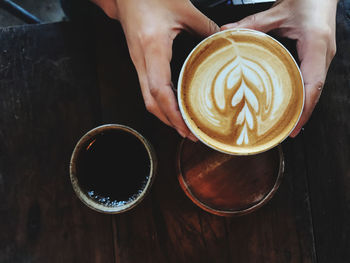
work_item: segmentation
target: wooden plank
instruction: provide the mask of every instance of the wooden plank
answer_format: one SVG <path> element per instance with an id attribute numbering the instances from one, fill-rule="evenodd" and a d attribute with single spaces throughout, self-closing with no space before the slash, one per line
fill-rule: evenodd
<path id="1" fill-rule="evenodd" d="M 300 139 L 293 140 L 289 139 L 283 144 L 283 148 L 285 156 L 285 175 L 280 188 L 272 199 L 266 206 L 254 213 L 237 219 L 228 219 L 230 235 L 230 244 L 232 261 L 241 262 L 316 262 L 315 250 L 313 243 L 313 232 L 310 214 L 310 208 L 306 177 L 305 163 L 302 143 Z"/>
<path id="2" fill-rule="evenodd" d="M 316 246 L 318 258 L 318 262 L 333 262 L 338 263 L 349 262 L 350 234 L 350 150 L 350 124 L 349 120 L 350 112 L 350 54 L 349 50 L 350 44 L 350 0 L 339 2 L 337 18 L 337 53 L 330 67 L 322 96 L 310 120 L 301 136 L 305 146 L 307 165 L 307 172 L 309 179 Z"/>
<path id="3" fill-rule="evenodd" d="M 196 207 L 183 193 L 176 178 L 175 159 L 180 136 L 146 112 L 143 104 L 136 73 L 127 52 L 127 48 L 120 25 L 99 19 L 96 23 L 98 76 L 101 92 L 102 118 L 105 123 L 113 122 L 127 124 L 141 131 L 154 144 L 159 160 L 159 172 L 151 193 L 143 203 L 128 213 L 114 216 L 116 262 L 264 262 L 316 262 L 313 239 L 303 146 L 300 140 L 290 140 L 285 144 L 286 162 L 286 175 L 280 189 L 270 203 L 255 213 L 243 217 L 228 219 L 209 214 Z M 180 68 L 188 52 L 199 39 L 183 35 L 176 40 L 172 64 L 173 78 L 175 83 Z"/>
<path id="4" fill-rule="evenodd" d="M 70 183 L 68 170 L 70 155 L 76 142 L 85 132 L 99 123 L 99 104 L 94 61 L 91 57 L 91 40 L 84 28 L 67 23 L 7 28 L 0 29 L 0 193 L 0 262 L 112 262 L 114 257 L 111 221 L 111 217 L 93 212 L 82 204 L 75 196 Z"/>

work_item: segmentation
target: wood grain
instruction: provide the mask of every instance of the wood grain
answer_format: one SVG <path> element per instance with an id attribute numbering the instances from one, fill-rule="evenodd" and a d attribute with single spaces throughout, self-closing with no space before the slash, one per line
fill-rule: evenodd
<path id="1" fill-rule="evenodd" d="M 0 148 L 0 262 L 112 262 L 114 255 L 111 222 L 111 217 L 93 212 L 82 204 L 74 194 L 70 183 L 68 170 L 70 155 L 76 142 L 80 136 L 99 122 L 99 105 L 94 62 L 89 55 L 91 51 L 86 34 L 66 23 L 30 26 L 0 29 Z"/>
<path id="2" fill-rule="evenodd" d="M 350 0 L 339 2 L 337 18 L 337 53 L 330 67 L 322 96 L 316 108 L 301 137 L 304 145 L 307 172 L 310 188 L 310 195 L 312 207 L 312 211 L 318 262 L 331 262 L 342 263 L 349 262 L 350 234 L 350 131 L 350 47 Z"/>
<path id="3" fill-rule="evenodd" d="M 283 181 L 275 196 L 266 206 L 251 214 L 236 218 L 217 217 L 200 209 L 187 198 L 178 184 L 176 170 L 176 155 L 180 138 L 173 129 L 165 126 L 145 110 L 136 72 L 129 56 L 124 36 L 119 24 L 97 16 L 89 23 L 63 23 L 0 29 L 0 258 L 0 262 L 182 262 L 279 262 L 283 263 L 322 262 L 342 263 L 349 261 L 350 233 L 350 153 L 349 149 L 350 141 L 350 53 L 350 0 L 340 0 L 337 19 L 337 40 L 338 52 L 331 66 L 322 97 L 310 121 L 300 136 L 283 143 L 286 167 Z M 99 214 L 86 208 L 75 196 L 69 182 L 68 165 L 71 152 L 78 138 L 91 128 L 102 123 L 119 123 L 129 125 L 144 134 L 155 147 L 159 161 L 159 170 L 150 194 L 140 205 L 125 214 L 113 216 Z M 174 42 L 172 65 L 174 84 L 185 57 L 199 39 L 182 33 Z M 266 7 L 257 5 L 256 9 L 245 7 L 230 14 L 231 10 L 205 11 L 220 24 L 235 20 Z"/>
<path id="4" fill-rule="evenodd" d="M 265 207 L 250 215 L 233 219 L 228 219 L 211 215 L 195 206 L 185 195 L 179 186 L 176 176 L 176 153 L 180 137 L 176 133 L 149 114 L 144 108 L 136 72 L 132 65 L 122 31 L 118 23 L 111 23 L 106 20 L 96 21 L 98 78 L 101 92 L 102 118 L 105 123 L 114 122 L 132 126 L 144 134 L 155 147 L 159 160 L 159 171 L 151 193 L 141 205 L 126 214 L 114 216 L 115 245 L 116 255 L 115 262 L 273 262 L 315 262 L 316 258 L 313 243 L 313 232 L 302 144 L 289 143 L 286 147 L 286 177 L 275 197 Z M 173 81 L 176 82 L 178 72 L 188 52 L 200 40 L 183 33 L 175 42 L 172 65 Z"/>

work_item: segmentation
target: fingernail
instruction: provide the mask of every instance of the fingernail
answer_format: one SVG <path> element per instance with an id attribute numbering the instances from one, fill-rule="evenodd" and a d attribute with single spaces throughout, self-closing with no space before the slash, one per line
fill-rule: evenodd
<path id="1" fill-rule="evenodd" d="M 189 139 L 194 142 L 197 142 L 198 141 L 198 137 L 197 139 L 191 132 L 187 137 Z"/>
<path id="2" fill-rule="evenodd" d="M 297 128 L 299 129 L 294 130 L 290 135 L 291 138 L 295 138 L 300 132 L 302 128 Z"/>
<path id="3" fill-rule="evenodd" d="M 186 138 L 187 137 L 185 133 L 180 130 L 177 130 L 180 135 L 184 138 Z"/>

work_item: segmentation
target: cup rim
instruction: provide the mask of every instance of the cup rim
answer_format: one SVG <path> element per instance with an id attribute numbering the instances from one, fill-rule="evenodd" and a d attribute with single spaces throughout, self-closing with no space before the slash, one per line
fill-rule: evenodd
<path id="1" fill-rule="evenodd" d="M 146 138 L 138 132 L 130 127 L 124 125 L 116 124 L 105 124 L 94 128 L 85 133 L 79 140 L 75 146 L 71 156 L 69 167 L 70 178 L 73 189 L 78 198 L 87 206 L 93 210 L 103 213 L 112 214 L 117 214 L 125 212 L 133 208 L 141 202 L 149 192 L 152 185 L 154 181 L 156 175 L 157 165 L 157 159 L 154 148 Z M 144 146 L 147 151 L 150 163 L 149 177 L 145 186 L 142 191 L 137 197 L 136 199 L 128 203 L 116 206 L 107 206 L 96 202 L 91 198 L 83 191 L 79 185 L 79 181 L 76 175 L 76 161 L 80 151 L 85 142 L 92 138 L 94 136 L 106 130 L 121 130 L 129 133 L 135 136 Z"/>
<path id="2" fill-rule="evenodd" d="M 178 147 L 177 158 L 177 175 L 180 186 L 190 200 L 199 207 L 207 212 L 220 216 L 233 217 L 242 216 L 253 212 L 257 210 L 269 202 L 278 190 L 284 176 L 285 164 L 283 151 L 281 143 L 276 148 L 270 150 L 278 150 L 279 160 L 279 164 L 278 173 L 274 184 L 270 191 L 266 195 L 266 196 L 257 203 L 253 205 L 243 209 L 238 210 L 234 210 L 216 209 L 211 207 L 207 204 L 199 200 L 192 192 L 190 188 L 185 181 L 183 177 L 181 163 L 181 154 L 184 143 L 186 139 L 183 139 L 180 143 Z"/>
<path id="3" fill-rule="evenodd" d="M 286 47 L 279 42 L 278 40 L 263 32 L 251 29 L 245 28 L 233 28 L 217 32 L 199 42 L 191 51 L 183 64 L 179 75 L 177 87 L 177 91 L 178 105 L 183 119 L 185 123 L 189 129 L 196 138 L 207 146 L 213 149 L 226 154 L 243 156 L 244 155 L 253 155 L 265 152 L 275 147 L 280 144 L 292 133 L 299 122 L 304 109 L 305 103 L 305 89 L 303 77 L 300 69 L 297 63 L 294 58 Z M 254 34 L 262 35 L 269 38 L 273 41 L 277 43 L 289 56 L 293 62 L 296 67 L 298 72 L 301 79 L 301 84 L 303 92 L 302 101 L 302 106 L 299 113 L 298 117 L 296 121 L 288 133 L 279 140 L 272 144 L 267 147 L 258 150 L 245 152 L 241 152 L 237 151 L 235 152 L 222 149 L 214 145 L 207 142 L 197 134 L 195 130 L 192 126 L 188 119 L 189 118 L 186 114 L 184 108 L 181 94 L 182 86 L 182 82 L 184 71 L 188 61 L 196 50 L 200 46 L 205 42 L 214 37 L 218 35 L 223 34 L 230 31 L 233 32 L 248 32 Z"/>

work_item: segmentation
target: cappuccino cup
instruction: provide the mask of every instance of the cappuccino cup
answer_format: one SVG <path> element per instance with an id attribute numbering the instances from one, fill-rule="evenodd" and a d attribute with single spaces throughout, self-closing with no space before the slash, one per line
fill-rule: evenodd
<path id="1" fill-rule="evenodd" d="M 185 122 L 193 134 L 206 145 L 221 152 L 234 155 L 249 155 L 264 152 L 280 144 L 293 130 L 298 122 L 304 107 L 304 88 L 302 76 L 298 66 L 291 54 L 282 44 L 267 34 L 249 29 L 230 29 L 216 33 L 200 42 L 191 52 L 186 59 L 180 72 L 177 91 L 180 111 Z"/>

